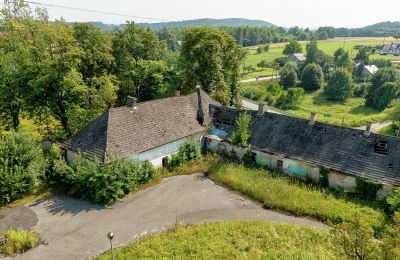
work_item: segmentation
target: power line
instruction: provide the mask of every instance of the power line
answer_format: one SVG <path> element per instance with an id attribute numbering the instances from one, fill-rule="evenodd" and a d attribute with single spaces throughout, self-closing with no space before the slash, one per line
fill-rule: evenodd
<path id="1" fill-rule="evenodd" d="M 31 1 L 24 1 L 27 3 L 43 6 L 49 7 L 53 7 L 67 9 L 71 10 L 87 12 L 94 13 L 109 15 L 117 16 L 121 16 L 125 17 L 141 19 L 158 21 L 163 22 L 172 22 L 174 21 L 164 19 L 148 17 L 145 17 L 132 15 L 117 13 L 103 11 L 97 10 L 87 9 L 74 7 L 59 5 L 43 3 Z"/>

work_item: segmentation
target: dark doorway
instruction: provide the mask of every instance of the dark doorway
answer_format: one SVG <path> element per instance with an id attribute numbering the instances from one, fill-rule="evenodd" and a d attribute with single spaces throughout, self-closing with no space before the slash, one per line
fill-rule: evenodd
<path id="1" fill-rule="evenodd" d="M 282 171 L 283 171 L 283 161 L 282 160 L 278 160 L 277 163 L 277 170 Z"/>

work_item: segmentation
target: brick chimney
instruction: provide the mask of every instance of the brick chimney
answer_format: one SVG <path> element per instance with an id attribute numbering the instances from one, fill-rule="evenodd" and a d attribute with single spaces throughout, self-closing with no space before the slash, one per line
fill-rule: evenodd
<path id="1" fill-rule="evenodd" d="M 266 102 L 261 102 L 263 103 L 259 103 L 258 109 L 257 116 L 262 116 L 264 114 L 266 107 L 267 109 L 268 103 Z"/>
<path id="2" fill-rule="evenodd" d="M 135 97 L 129 96 L 127 98 L 127 107 L 129 107 L 135 109 L 136 109 L 136 105 L 137 101 Z"/>
<path id="3" fill-rule="evenodd" d="M 178 90 L 175 91 L 175 96 L 178 97 L 181 95 L 180 91 Z"/>
<path id="4" fill-rule="evenodd" d="M 367 137 L 371 134 L 372 122 L 370 121 L 368 121 L 367 124 L 365 132 L 364 131 L 364 136 Z"/>
<path id="5" fill-rule="evenodd" d="M 200 86 L 198 86 L 196 87 L 198 102 L 197 119 L 197 120 L 202 126 L 204 123 L 204 112 L 202 104 L 201 94 L 201 90 Z"/>
<path id="6" fill-rule="evenodd" d="M 311 112 L 310 121 L 309 120 L 309 125 L 311 125 L 311 126 L 315 124 L 317 117 L 317 113 L 315 112 Z"/>

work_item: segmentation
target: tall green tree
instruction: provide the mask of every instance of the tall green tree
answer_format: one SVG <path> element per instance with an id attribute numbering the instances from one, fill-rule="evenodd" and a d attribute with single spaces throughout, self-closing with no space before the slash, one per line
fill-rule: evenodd
<path id="1" fill-rule="evenodd" d="M 381 69 L 372 77 L 371 81 L 371 85 L 368 90 L 366 97 L 366 105 L 379 110 L 383 110 L 391 104 L 395 99 L 399 97 L 400 89 L 400 75 L 398 71 L 393 68 L 390 67 Z"/>
<path id="2" fill-rule="evenodd" d="M 156 97 L 160 97 L 168 85 L 170 71 L 165 62 L 161 60 L 166 46 L 159 41 L 156 33 L 132 22 L 129 22 L 123 30 L 116 33 L 113 39 L 113 53 L 115 61 L 113 70 L 119 82 L 118 100 L 118 104 L 123 105 L 126 101 L 126 96 L 130 95 L 138 97 L 140 101 L 145 101 Z M 147 84 L 154 84 L 152 87 Z M 151 91 L 151 93 L 146 93 L 146 91 Z"/>
<path id="3" fill-rule="evenodd" d="M 345 101 L 352 96 L 353 92 L 353 85 L 352 76 L 350 72 L 349 72 L 344 68 L 338 68 L 331 76 L 328 81 L 327 85 L 325 88 L 325 92 L 330 99 L 340 101 Z"/>
<path id="4" fill-rule="evenodd" d="M 303 49 L 300 43 L 294 38 L 292 38 L 288 44 L 285 47 L 283 51 L 283 54 L 289 56 L 295 53 L 302 53 Z"/>
<path id="5" fill-rule="evenodd" d="M 321 88 L 324 82 L 324 76 L 321 68 L 318 64 L 313 63 L 306 65 L 306 66 L 303 70 L 301 78 L 301 86 L 302 86 L 304 90 L 309 91 L 317 90 Z"/>
<path id="6" fill-rule="evenodd" d="M 181 73 L 183 81 L 183 89 L 186 93 L 194 91 L 195 87 L 199 85 L 207 92 L 224 105 L 240 106 L 240 98 L 241 94 L 239 80 L 240 66 L 245 58 L 245 53 L 242 49 L 231 36 L 224 32 L 214 28 L 206 28 L 193 28 L 186 31 L 181 49 L 180 58 Z"/>
<path id="7" fill-rule="evenodd" d="M 292 88 L 296 85 L 298 77 L 297 74 L 296 69 L 297 71 L 297 65 L 294 63 L 288 62 L 290 63 L 286 63 L 282 69 L 281 67 L 280 74 L 280 85 L 284 86 L 286 89 L 291 88 Z"/>

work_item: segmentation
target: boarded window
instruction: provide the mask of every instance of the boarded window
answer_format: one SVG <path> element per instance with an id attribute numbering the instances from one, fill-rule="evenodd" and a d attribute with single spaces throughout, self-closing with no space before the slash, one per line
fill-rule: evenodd
<path id="1" fill-rule="evenodd" d="M 283 171 L 283 161 L 282 160 L 278 160 L 277 163 L 277 168 L 279 171 Z"/>

